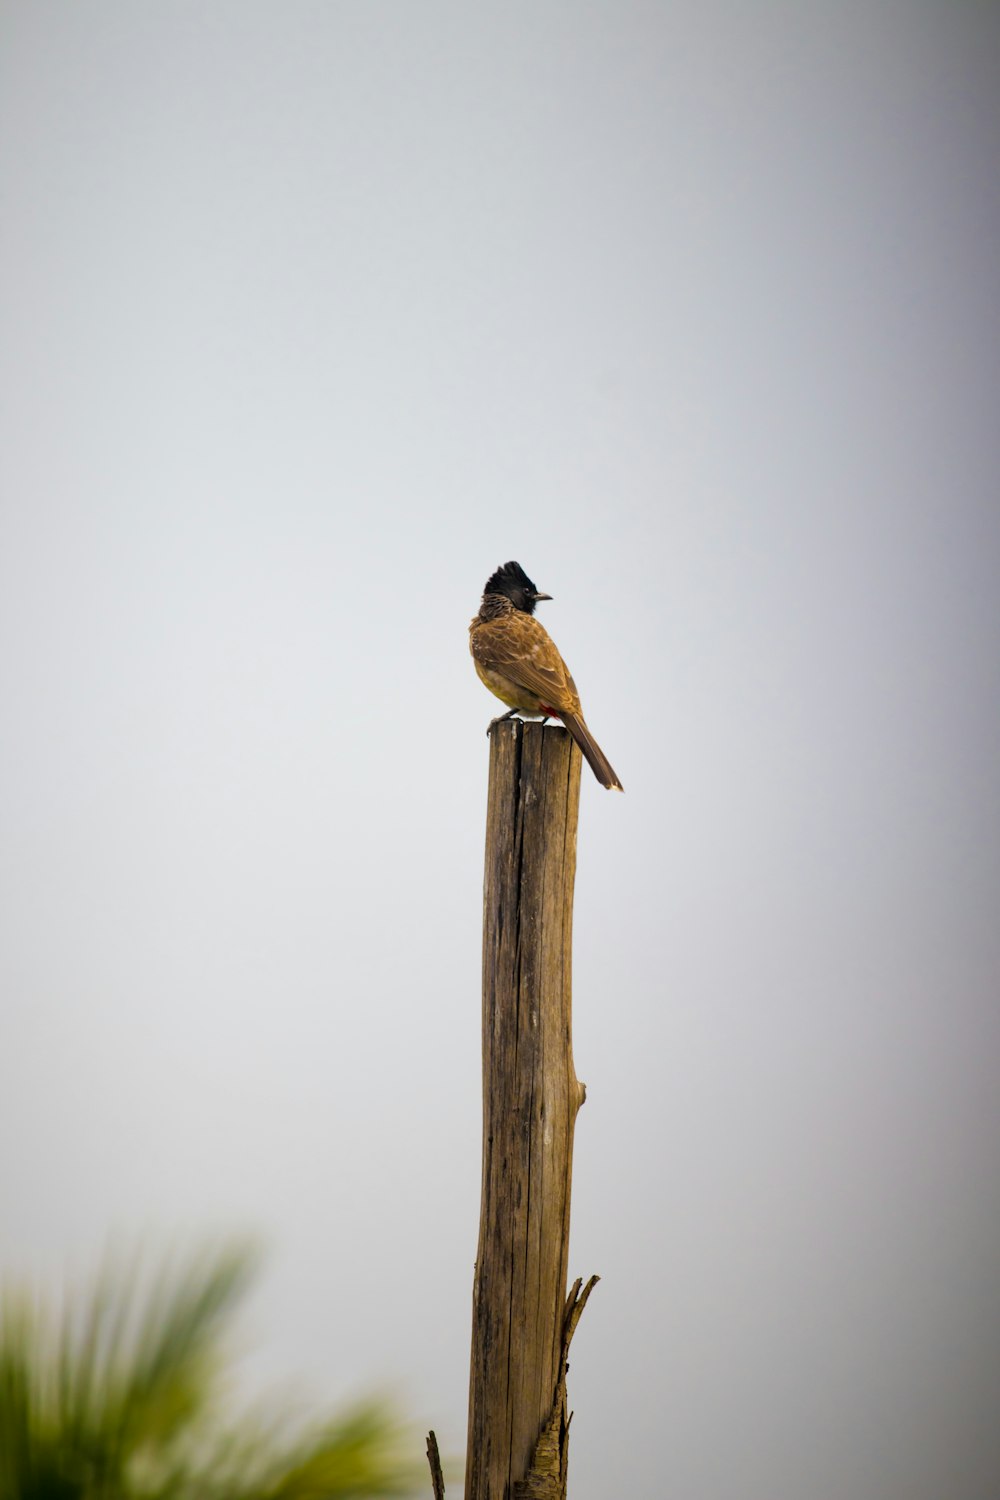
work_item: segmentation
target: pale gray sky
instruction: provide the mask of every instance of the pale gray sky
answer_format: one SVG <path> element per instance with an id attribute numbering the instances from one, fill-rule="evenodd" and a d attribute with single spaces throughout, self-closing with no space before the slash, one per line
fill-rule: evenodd
<path id="1" fill-rule="evenodd" d="M 0 997 L 0 1258 L 54 1287 L 119 1237 L 188 1243 L 229 1230 L 261 1234 L 272 1252 L 247 1331 L 255 1378 L 292 1378 L 319 1399 L 392 1382 L 417 1423 L 462 1449 L 479 1183 L 479 941 L 489 699 L 467 658 L 466 627 L 489 571 L 514 556 L 555 600 L 542 608 L 627 795 L 583 783 L 576 913 L 575 1052 L 589 1098 L 578 1123 L 571 1274 L 600 1273 L 571 1362 L 573 1500 L 993 1500 L 1000 1491 L 1000 795 L 1000 518 L 1000 11 L 988 4 L 511 3 L 32 3 L 0 16 L 0 694 Z"/>

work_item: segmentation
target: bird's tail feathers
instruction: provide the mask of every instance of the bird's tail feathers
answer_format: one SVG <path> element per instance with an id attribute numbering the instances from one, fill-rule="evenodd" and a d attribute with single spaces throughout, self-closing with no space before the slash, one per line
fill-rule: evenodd
<path id="1" fill-rule="evenodd" d="M 582 718 L 561 714 L 560 717 L 579 747 L 601 785 L 608 789 L 623 791 L 622 784 Z"/>

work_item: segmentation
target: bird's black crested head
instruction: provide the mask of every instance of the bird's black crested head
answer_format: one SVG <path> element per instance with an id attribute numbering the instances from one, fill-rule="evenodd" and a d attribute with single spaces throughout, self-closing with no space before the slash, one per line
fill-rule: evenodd
<path id="1" fill-rule="evenodd" d="M 499 567 L 489 579 L 484 587 L 484 597 L 490 595 L 500 595 L 507 598 L 515 608 L 531 615 L 538 601 L 550 599 L 552 597 L 539 591 L 517 561 L 510 561 Z"/>

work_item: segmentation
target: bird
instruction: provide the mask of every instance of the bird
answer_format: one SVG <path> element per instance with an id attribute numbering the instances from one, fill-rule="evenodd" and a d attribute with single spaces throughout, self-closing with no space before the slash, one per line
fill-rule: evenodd
<path id="1" fill-rule="evenodd" d="M 518 562 L 510 561 L 497 568 L 485 585 L 479 612 L 469 625 L 470 648 L 478 678 L 508 707 L 508 713 L 493 721 L 490 726 L 520 711 L 560 719 L 580 748 L 600 784 L 608 789 L 624 790 L 619 779 L 586 725 L 576 685 L 550 635 L 533 615 L 537 602 L 551 600 L 552 596 L 538 590 Z"/>

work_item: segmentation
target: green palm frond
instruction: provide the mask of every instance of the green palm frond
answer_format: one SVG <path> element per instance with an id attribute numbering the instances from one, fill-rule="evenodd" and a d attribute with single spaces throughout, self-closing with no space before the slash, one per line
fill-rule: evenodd
<path id="1" fill-rule="evenodd" d="M 150 1278 L 137 1260 L 105 1270 L 90 1293 L 56 1318 L 28 1291 L 9 1292 L 0 1299 L 0 1500 L 347 1500 L 402 1496 L 420 1491 L 419 1467 L 401 1452 L 404 1433 L 382 1403 L 371 1401 L 329 1423 L 309 1428 L 278 1409 L 225 1428 L 221 1423 L 224 1327 L 248 1281 L 253 1260 L 245 1251 L 230 1251 L 177 1266 L 165 1264 Z"/>

